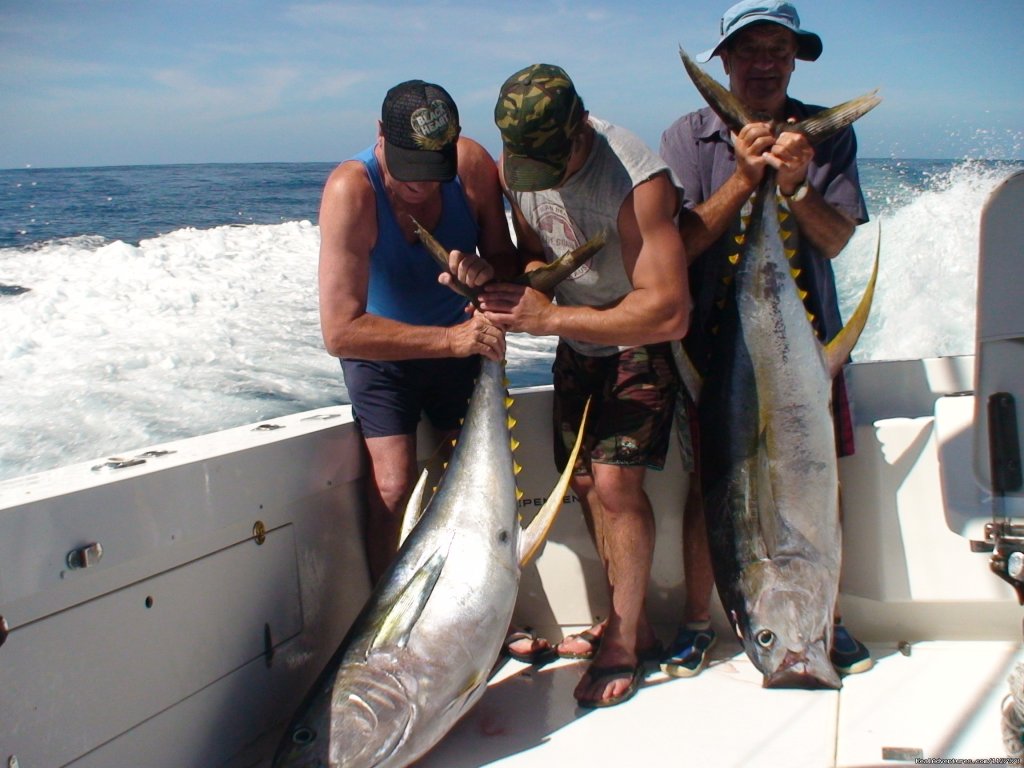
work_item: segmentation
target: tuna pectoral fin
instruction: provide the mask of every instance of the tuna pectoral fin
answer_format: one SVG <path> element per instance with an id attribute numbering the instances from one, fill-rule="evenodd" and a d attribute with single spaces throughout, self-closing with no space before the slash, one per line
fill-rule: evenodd
<path id="1" fill-rule="evenodd" d="M 407 644 L 410 633 L 417 622 L 445 565 L 451 543 L 449 538 L 448 547 L 436 549 L 429 559 L 414 573 L 381 620 L 372 641 L 369 645 L 369 650 L 381 646 L 394 646 L 403 647 Z"/>
<path id="2" fill-rule="evenodd" d="M 878 272 L 881 234 L 879 225 L 873 269 L 865 291 L 856 310 L 844 327 L 825 347 L 825 361 L 830 377 L 834 377 L 845 363 L 859 338 L 866 324 L 872 303 Z"/>
<path id="3" fill-rule="evenodd" d="M 519 554 L 520 566 L 524 568 L 536 554 L 551 528 L 560 509 L 569 485 L 578 454 L 581 447 L 590 405 L 589 398 L 586 404 L 572 452 L 559 479 L 544 505 L 520 536 Z"/>
<path id="4" fill-rule="evenodd" d="M 425 468 L 421 474 L 407 504 L 403 517 L 398 546 L 402 545 L 421 517 L 423 508 L 423 500 L 427 483 L 429 471 Z"/>

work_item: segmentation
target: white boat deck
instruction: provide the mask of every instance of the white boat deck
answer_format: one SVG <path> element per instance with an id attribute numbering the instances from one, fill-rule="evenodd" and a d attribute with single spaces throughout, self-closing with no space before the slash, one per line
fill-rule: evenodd
<path id="1" fill-rule="evenodd" d="M 860 768 L 952 763 L 1019 765 L 1007 758 L 1002 739 L 1002 703 L 1009 692 L 1007 676 L 1024 657 L 1020 644 L 996 641 L 921 641 L 901 651 L 896 644 L 869 643 L 876 663 L 871 671 L 845 678 L 841 691 L 763 689 L 760 675 L 735 642 L 721 642 L 721 632 L 709 666 L 697 678 L 675 679 L 658 672 L 652 674 L 631 701 L 604 710 L 577 709 L 572 692 L 587 662 L 560 661 L 538 669 L 510 660 L 498 671 L 483 698 L 434 750 L 417 763 L 417 768 L 458 768 L 539 766 L 634 765 L 723 767 Z"/>

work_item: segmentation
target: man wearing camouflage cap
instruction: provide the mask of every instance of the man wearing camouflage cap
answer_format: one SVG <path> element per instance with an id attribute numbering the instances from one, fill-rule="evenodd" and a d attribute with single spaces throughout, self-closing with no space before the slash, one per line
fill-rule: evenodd
<path id="1" fill-rule="evenodd" d="M 499 361 L 505 354 L 504 334 L 481 315 L 466 314 L 467 300 L 439 282 L 439 269 L 414 232 L 413 216 L 451 251 L 450 266 L 463 283 L 476 287 L 497 275 L 513 275 L 518 258 L 508 229 L 495 162 L 480 144 L 460 135 L 458 109 L 449 94 L 440 86 L 412 79 L 390 88 L 383 103 L 376 142 L 353 158 L 337 166 L 326 183 L 321 201 L 319 281 L 321 326 L 327 352 L 341 358 L 346 386 L 370 459 L 369 514 L 366 547 L 372 581 L 378 580 L 396 553 L 401 515 L 416 478 L 416 433 L 422 410 L 442 437 L 441 446 L 449 445 L 465 412 L 477 373 L 480 354 Z"/>
<path id="2" fill-rule="evenodd" d="M 561 656 L 594 659 L 574 693 L 581 707 L 605 707 L 632 697 L 642 678 L 643 662 L 656 654 L 659 646 L 647 618 L 644 601 L 653 558 L 654 518 L 643 484 L 646 468 L 663 468 L 678 382 L 669 343 L 685 335 L 689 310 L 685 252 L 675 219 L 682 197 L 667 166 L 632 133 L 589 115 L 564 69 L 539 63 L 514 74 L 503 85 L 494 113 L 504 143 L 499 169 L 512 209 L 520 254 L 528 269 L 545 264 L 603 231 L 608 235 L 605 247 L 554 291 L 556 300 L 531 288 L 508 284 L 488 284 L 480 304 L 487 317 L 507 330 L 560 337 L 554 365 L 555 462 L 564 467 L 588 396 L 594 400 L 573 482 L 606 571 L 611 602 L 608 620 L 559 644 Z"/>

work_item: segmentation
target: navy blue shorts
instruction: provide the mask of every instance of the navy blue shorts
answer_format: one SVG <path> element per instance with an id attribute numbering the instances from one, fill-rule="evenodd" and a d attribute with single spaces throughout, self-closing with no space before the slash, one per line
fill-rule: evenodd
<path id="1" fill-rule="evenodd" d="M 469 399 L 479 372 L 479 357 L 448 358 L 395 361 L 370 361 L 344 358 L 341 363 L 354 415 L 365 438 L 415 434 L 422 412 L 439 431 L 457 430 L 467 410 Z"/>

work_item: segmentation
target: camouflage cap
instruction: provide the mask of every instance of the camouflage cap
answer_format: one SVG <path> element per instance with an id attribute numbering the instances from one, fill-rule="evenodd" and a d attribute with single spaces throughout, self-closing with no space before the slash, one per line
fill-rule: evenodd
<path id="1" fill-rule="evenodd" d="M 506 184 L 511 189 L 519 191 L 533 191 L 552 188 L 562 180 L 572 149 L 572 137 L 580 124 L 584 111 L 583 104 L 566 72 L 558 66 L 547 64 L 534 64 L 507 78 L 501 89 L 495 109 L 495 122 L 501 133 L 503 144 L 503 171 Z"/>
<path id="2" fill-rule="evenodd" d="M 388 171 L 396 179 L 407 182 L 430 181 L 451 181 L 457 172 L 457 142 L 460 130 L 458 109 L 448 92 L 441 86 L 419 80 L 411 80 L 398 84 L 389 90 L 382 105 L 381 129 L 384 139 L 384 153 Z"/>

